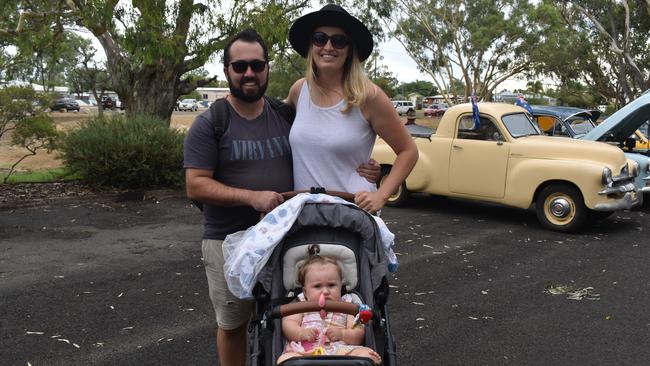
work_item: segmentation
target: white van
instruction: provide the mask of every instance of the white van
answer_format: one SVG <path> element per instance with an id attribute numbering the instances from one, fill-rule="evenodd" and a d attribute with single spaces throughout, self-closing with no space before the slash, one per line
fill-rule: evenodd
<path id="1" fill-rule="evenodd" d="M 397 112 L 400 116 L 407 113 L 412 110 L 414 113 L 415 111 L 415 107 L 412 101 L 392 101 L 395 108 Z"/>

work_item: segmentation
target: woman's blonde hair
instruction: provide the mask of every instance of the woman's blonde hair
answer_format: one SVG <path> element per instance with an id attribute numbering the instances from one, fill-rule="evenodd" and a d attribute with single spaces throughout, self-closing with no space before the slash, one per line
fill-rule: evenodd
<path id="1" fill-rule="evenodd" d="M 343 74 L 343 89 L 346 105 L 342 111 L 344 113 L 348 113 L 352 108 L 356 106 L 360 108 L 364 105 L 369 93 L 371 84 L 359 60 L 356 49 L 350 43 L 349 50 L 349 54 L 345 60 Z M 313 86 L 323 91 L 325 90 L 318 84 L 319 75 L 312 54 L 313 45 L 310 44 L 307 56 L 307 65 L 305 78 L 311 88 Z"/>

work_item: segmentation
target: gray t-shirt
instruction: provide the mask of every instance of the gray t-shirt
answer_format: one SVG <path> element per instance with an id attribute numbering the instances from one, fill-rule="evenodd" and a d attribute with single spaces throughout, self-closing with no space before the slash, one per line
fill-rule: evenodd
<path id="1" fill-rule="evenodd" d="M 198 116 L 189 131 L 184 143 L 184 168 L 193 168 L 214 170 L 214 179 L 228 186 L 245 189 L 284 192 L 293 190 L 292 160 L 291 151 L 288 139 L 290 124 L 279 116 L 266 100 L 263 113 L 252 121 L 242 117 L 228 104 L 230 119 L 229 126 L 221 138 L 217 148 L 209 109 Z M 224 239 L 226 235 L 245 229 L 257 223 L 260 218 L 260 213 L 247 206 L 218 206 L 204 203 L 204 239 Z"/>

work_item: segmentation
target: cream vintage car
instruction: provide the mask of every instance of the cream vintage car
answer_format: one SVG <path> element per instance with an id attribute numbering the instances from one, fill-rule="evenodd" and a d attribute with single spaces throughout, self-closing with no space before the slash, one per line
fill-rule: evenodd
<path id="1" fill-rule="evenodd" d="M 436 132 L 416 125 L 412 127 L 421 131 L 412 131 L 420 156 L 416 165 L 402 186 L 389 200 L 388 205 L 399 206 L 406 202 L 409 192 L 416 192 L 490 202 L 526 209 L 534 205 L 539 222 L 546 228 L 559 231 L 572 231 L 578 229 L 589 219 L 604 219 L 614 211 L 632 208 L 641 202 L 633 182 L 639 171 L 638 164 L 626 158 L 621 150 L 614 146 L 592 141 L 558 139 L 541 135 L 536 125 L 522 108 L 504 103 L 478 103 L 480 124 L 474 122 L 471 103 L 450 107 L 441 119 Z M 371 156 L 383 166 L 379 185 L 390 171 L 395 155 L 383 140 L 378 139 Z"/>

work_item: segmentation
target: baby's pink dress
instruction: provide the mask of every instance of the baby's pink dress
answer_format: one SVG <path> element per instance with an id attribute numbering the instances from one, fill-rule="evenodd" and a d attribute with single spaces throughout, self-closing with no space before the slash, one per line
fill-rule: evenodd
<path id="1" fill-rule="evenodd" d="M 319 312 L 310 312 L 303 314 L 301 326 L 305 328 L 317 328 L 321 332 L 322 337 L 326 337 L 323 333 L 326 328 L 330 326 L 346 328 L 347 324 L 347 314 L 328 312 L 325 320 L 321 319 Z M 290 352 L 295 352 L 307 354 L 311 353 L 319 347 L 319 339 L 313 342 L 307 341 L 299 341 L 301 342 L 292 341 L 288 343 L 285 348 L 285 353 Z M 323 346 L 324 354 L 329 355 L 345 355 L 355 348 L 363 347 L 359 346 L 348 345 L 342 341 L 331 342 L 327 341 Z M 352 298 L 349 294 L 345 294 L 340 300 L 344 302 L 352 302 Z M 299 301 L 306 301 L 302 293 L 298 295 Z"/>

